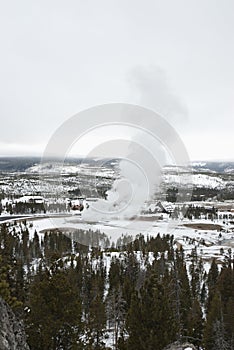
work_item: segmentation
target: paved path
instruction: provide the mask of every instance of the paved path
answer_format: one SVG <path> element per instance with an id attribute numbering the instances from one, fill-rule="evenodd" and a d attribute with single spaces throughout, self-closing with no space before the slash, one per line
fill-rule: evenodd
<path id="1" fill-rule="evenodd" d="M 26 218 L 25 219 L 29 218 L 29 216 L 22 215 L 18 215 L 16 216 L 10 215 L 8 216 L 0 216 L 0 222 L 3 221 L 18 219 Z"/>
<path id="2" fill-rule="evenodd" d="M 0 215 L 0 225 L 1 223 L 1 222 L 5 222 L 13 220 L 19 220 L 28 219 L 32 220 L 41 219 L 57 217 L 68 217 L 72 215 L 68 213 L 61 214 L 63 213 L 58 213 L 60 214 L 52 214 L 34 215 L 36 214 L 30 215 Z"/>

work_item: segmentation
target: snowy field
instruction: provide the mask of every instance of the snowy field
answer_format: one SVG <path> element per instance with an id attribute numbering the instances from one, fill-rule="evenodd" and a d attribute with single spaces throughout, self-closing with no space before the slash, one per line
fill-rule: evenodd
<path id="1" fill-rule="evenodd" d="M 68 216 L 64 217 L 42 218 L 27 219 L 30 235 L 32 239 L 36 230 L 40 236 L 44 235 L 44 232 L 49 230 L 58 229 L 68 235 L 78 229 L 87 231 L 90 230 L 106 234 L 110 241 L 116 243 L 117 239 L 125 235 L 132 236 L 133 240 L 137 235 L 142 234 L 146 237 L 166 234 L 173 235 L 176 243 L 178 247 L 182 246 L 188 258 L 192 249 L 196 246 L 198 254 L 205 260 L 210 261 L 214 256 L 220 262 L 224 260 L 230 249 L 234 252 L 234 226 L 222 224 L 224 223 L 217 220 L 214 222 L 207 220 L 197 220 L 190 221 L 186 220 L 180 221 L 170 220 L 168 217 L 158 221 L 130 220 L 117 220 L 93 222 L 82 221 L 82 217 L 77 216 Z M 211 229 L 197 229 L 202 223 L 204 228 L 208 227 Z M 221 225 L 222 231 L 216 229 L 217 225 Z M 192 224 L 193 228 L 185 226 Z"/>

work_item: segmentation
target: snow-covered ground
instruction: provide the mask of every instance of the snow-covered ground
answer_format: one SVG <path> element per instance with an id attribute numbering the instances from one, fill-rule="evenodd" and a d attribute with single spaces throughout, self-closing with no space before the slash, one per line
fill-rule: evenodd
<path id="1" fill-rule="evenodd" d="M 196 246 L 198 254 L 205 260 L 209 261 L 215 256 L 219 261 L 223 261 L 230 248 L 234 253 L 234 226 L 224 224 L 220 221 L 199 220 L 187 221 L 189 220 L 178 221 L 170 220 L 169 218 L 156 221 L 132 220 L 116 220 L 97 222 L 91 222 L 83 221 L 81 217 L 69 216 L 71 217 L 38 218 L 34 220 L 29 220 L 29 230 L 31 239 L 34 235 L 35 229 L 40 235 L 44 235 L 45 230 L 50 230 L 58 228 L 63 232 L 67 234 L 72 233 L 75 229 L 98 231 L 106 234 L 110 241 L 116 243 L 118 239 L 126 235 L 130 236 L 134 239 L 137 235 L 142 234 L 145 236 L 155 236 L 159 233 L 160 235 L 167 234 L 173 235 L 178 247 L 183 246 L 186 256 L 189 257 L 192 249 Z M 203 224 L 210 229 L 199 229 L 195 227 Z M 222 227 L 222 233 L 213 227 L 218 224 Z M 194 227 L 189 227 L 184 225 L 193 223 Z"/>
<path id="2" fill-rule="evenodd" d="M 179 174 L 181 175 L 179 177 L 178 174 L 165 174 L 163 178 L 165 183 L 168 184 L 173 184 L 190 185 L 199 187 L 210 188 L 215 189 L 213 188 L 218 188 L 220 189 L 226 186 L 226 182 L 222 179 L 217 176 L 212 176 L 204 174 L 191 174 L 189 177 L 187 173 L 183 174 Z"/>
<path id="3" fill-rule="evenodd" d="M 91 165 L 85 163 L 77 164 L 78 165 L 70 164 L 54 163 L 52 166 L 51 163 L 42 163 L 33 166 L 27 169 L 28 174 L 29 173 L 42 174 L 56 174 L 65 175 L 69 174 L 71 175 L 73 174 L 92 175 L 109 177 L 113 177 L 115 172 L 113 168 L 103 166 L 103 167 Z"/>

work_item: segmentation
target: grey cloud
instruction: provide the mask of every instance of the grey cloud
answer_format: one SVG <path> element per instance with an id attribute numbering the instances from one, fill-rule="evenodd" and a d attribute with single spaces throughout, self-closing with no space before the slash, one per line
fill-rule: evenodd
<path id="1" fill-rule="evenodd" d="M 152 65 L 148 67 L 140 66 L 136 67 L 129 72 L 128 77 L 128 81 L 132 89 L 134 89 L 138 96 L 139 104 L 152 109 L 160 114 L 170 122 L 184 122 L 188 117 L 188 109 L 179 96 L 175 92 L 170 84 L 169 79 L 165 71 L 158 66 Z"/>

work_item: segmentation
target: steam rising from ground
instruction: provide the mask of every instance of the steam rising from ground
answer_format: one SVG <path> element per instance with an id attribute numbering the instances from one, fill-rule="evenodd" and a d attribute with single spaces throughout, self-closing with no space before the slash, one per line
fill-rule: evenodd
<path id="1" fill-rule="evenodd" d="M 88 221 L 99 220 L 122 219 L 129 219 L 139 215 L 145 202 L 149 201 L 155 192 L 156 188 L 161 184 L 161 167 L 148 151 L 147 152 L 135 143 L 132 147 L 135 151 L 128 156 L 128 159 L 121 160 L 119 165 L 120 169 L 120 177 L 114 181 L 112 188 L 107 193 L 107 199 L 101 199 L 91 205 L 91 207 L 83 213 L 83 219 Z"/>
<path id="2" fill-rule="evenodd" d="M 49 142 L 45 151 L 43 163 L 50 155 L 59 154 L 63 160 L 73 144 L 83 136 L 94 130 L 98 130 L 107 126 L 122 127 L 134 130 L 134 134 L 131 139 L 124 139 L 124 134 L 117 138 L 114 134 L 112 140 L 104 142 L 100 142 L 90 153 L 86 155 L 87 158 L 110 159 L 117 158 L 122 159 L 120 162 L 120 177 L 114 181 L 112 188 L 108 191 L 106 200 L 102 199 L 92 203 L 90 208 L 83 213 L 83 219 L 89 221 L 94 221 L 120 219 L 128 219 L 140 214 L 141 210 L 145 203 L 151 199 L 162 180 L 162 171 L 165 164 L 183 165 L 188 163 L 188 156 L 180 137 L 167 121 L 153 111 L 139 106 L 127 104 L 108 104 L 106 105 L 96 106 L 87 110 L 83 111 L 67 120 L 54 134 Z M 58 187 L 61 183 L 63 178 L 58 176 L 57 181 Z"/>

